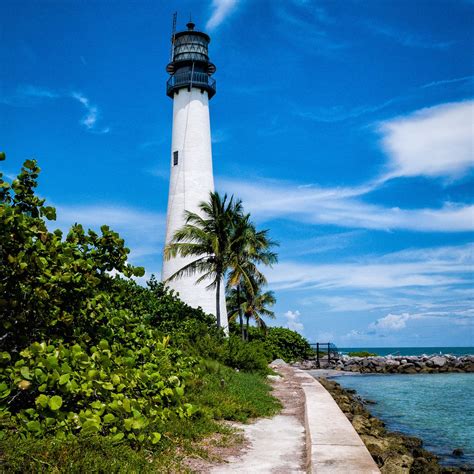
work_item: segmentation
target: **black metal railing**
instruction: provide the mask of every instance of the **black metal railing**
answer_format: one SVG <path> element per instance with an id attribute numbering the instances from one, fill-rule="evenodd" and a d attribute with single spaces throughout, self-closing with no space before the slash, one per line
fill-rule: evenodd
<path id="1" fill-rule="evenodd" d="M 316 355 L 316 363 L 318 368 L 322 365 L 320 364 L 321 358 L 328 362 L 328 366 L 332 360 L 337 360 L 340 358 L 340 354 L 335 344 L 331 343 L 321 343 L 317 342 L 319 343 L 314 343 L 310 344 L 311 348 L 315 351 Z"/>
<path id="2" fill-rule="evenodd" d="M 175 74 L 170 77 L 167 82 L 167 95 L 172 96 L 174 90 L 183 87 L 201 87 L 209 92 L 209 98 L 215 94 L 216 90 L 216 80 L 206 73 L 194 71 L 188 71 Z"/>

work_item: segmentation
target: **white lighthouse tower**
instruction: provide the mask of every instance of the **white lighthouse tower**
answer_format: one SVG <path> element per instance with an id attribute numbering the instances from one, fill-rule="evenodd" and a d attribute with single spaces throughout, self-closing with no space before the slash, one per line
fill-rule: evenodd
<path id="1" fill-rule="evenodd" d="M 199 204 L 203 201 L 208 201 L 210 192 L 214 190 L 209 109 L 209 101 L 216 93 L 216 83 L 212 76 L 216 69 L 214 64 L 210 62 L 208 54 L 209 36 L 203 32 L 195 31 L 195 25 L 191 21 L 186 25 L 188 30 L 173 34 L 172 57 L 166 71 L 171 75 L 167 82 L 167 94 L 173 101 L 173 120 L 170 165 L 170 180 L 167 215 L 166 244 L 170 242 L 175 232 L 185 224 L 184 210 L 200 213 Z M 173 280 L 167 283 L 169 287 L 178 292 L 181 299 L 192 307 L 200 307 L 207 313 L 216 314 L 216 291 L 205 288 L 210 282 L 195 283 L 200 275 L 192 275 Z M 184 266 L 192 261 L 193 257 L 183 258 L 179 256 L 169 260 L 163 259 L 162 277 L 164 281 Z M 221 288 L 220 318 L 222 327 L 228 326 L 224 292 Z"/>

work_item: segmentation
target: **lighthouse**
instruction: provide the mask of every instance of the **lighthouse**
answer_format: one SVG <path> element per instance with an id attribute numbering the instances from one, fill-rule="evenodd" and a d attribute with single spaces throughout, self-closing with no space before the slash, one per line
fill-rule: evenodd
<path id="1" fill-rule="evenodd" d="M 172 53 L 171 60 L 166 69 L 170 76 L 167 82 L 167 94 L 173 101 L 172 140 L 170 158 L 170 174 L 165 245 L 171 241 L 175 232 L 185 224 L 184 210 L 200 214 L 199 204 L 204 201 L 208 201 L 210 192 L 214 191 L 209 102 L 216 92 L 216 81 L 212 76 L 216 70 L 215 65 L 209 60 L 208 49 L 210 38 L 207 34 L 195 30 L 195 24 L 190 21 L 187 25 L 187 30 L 172 34 Z M 216 298 L 215 289 L 206 289 L 210 282 L 195 283 L 200 276 L 196 274 L 172 280 L 167 283 L 170 288 L 176 291 L 184 302 L 193 307 L 200 307 L 207 313 L 216 314 Z M 162 276 L 163 282 L 195 258 L 178 256 L 169 260 L 163 259 Z M 227 315 L 224 291 L 221 287 L 220 317 L 222 326 L 227 328 Z"/>

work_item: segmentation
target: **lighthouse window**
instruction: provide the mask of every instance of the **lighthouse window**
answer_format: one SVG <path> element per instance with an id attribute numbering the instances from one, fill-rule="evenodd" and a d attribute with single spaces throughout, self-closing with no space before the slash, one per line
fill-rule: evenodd
<path id="1" fill-rule="evenodd" d="M 173 154 L 173 166 L 179 165 L 178 164 L 178 151 L 174 151 Z"/>

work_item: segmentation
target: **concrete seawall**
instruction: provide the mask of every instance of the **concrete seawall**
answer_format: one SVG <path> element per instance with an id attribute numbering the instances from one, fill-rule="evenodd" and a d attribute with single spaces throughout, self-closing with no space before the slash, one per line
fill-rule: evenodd
<path id="1" fill-rule="evenodd" d="M 310 375 L 296 368 L 294 373 L 301 381 L 305 396 L 305 420 L 307 459 L 307 468 L 310 473 L 327 474 L 350 473 L 365 474 L 380 473 L 379 469 L 359 436 L 348 419 L 340 409 L 330 394 L 319 382 Z"/>

